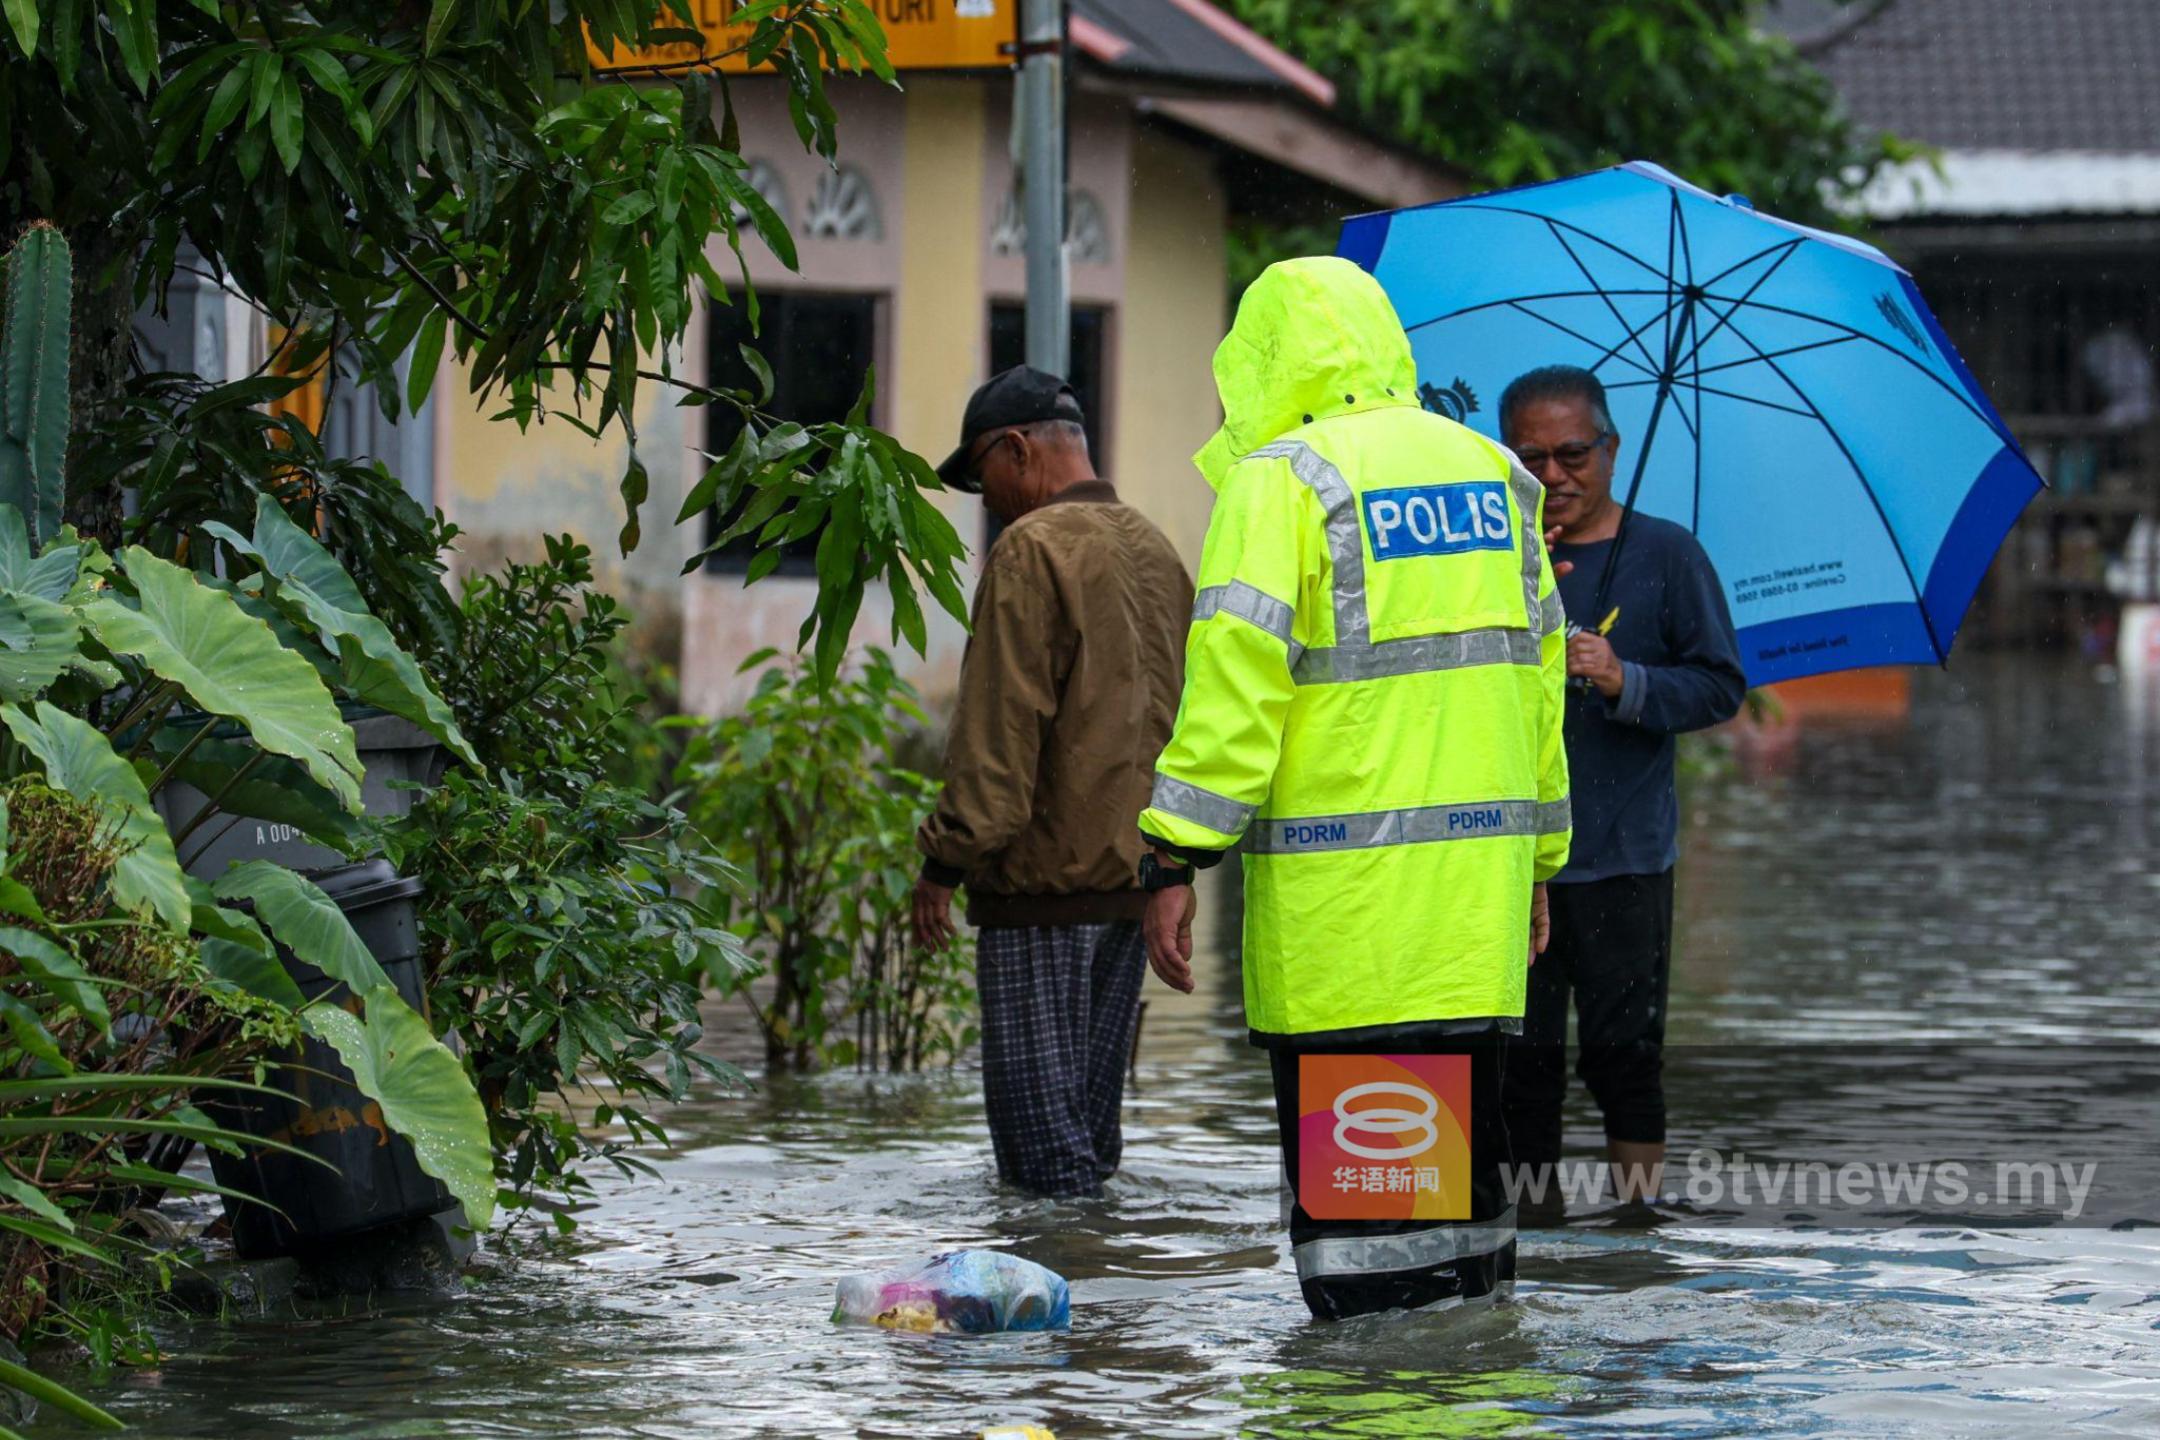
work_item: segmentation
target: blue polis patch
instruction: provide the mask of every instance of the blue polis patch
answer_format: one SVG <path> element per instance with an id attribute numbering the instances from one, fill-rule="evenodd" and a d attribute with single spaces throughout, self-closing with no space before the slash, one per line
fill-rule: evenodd
<path id="1" fill-rule="evenodd" d="M 1441 555 L 1484 549 L 1512 550 L 1514 542 L 1505 484 L 1498 481 L 1473 481 L 1436 485 L 1373 490 L 1362 496 L 1365 524 L 1375 559 L 1381 561 L 1418 556 Z"/>

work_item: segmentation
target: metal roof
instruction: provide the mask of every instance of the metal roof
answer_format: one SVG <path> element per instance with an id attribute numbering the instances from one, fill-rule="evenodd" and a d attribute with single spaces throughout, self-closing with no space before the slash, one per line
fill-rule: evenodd
<path id="1" fill-rule="evenodd" d="M 1333 84 L 1205 0 L 1070 0 L 1072 40 L 1094 63 L 1112 74 L 1191 85 L 1297 94 L 1325 109 L 1333 105 Z"/>
<path id="2" fill-rule="evenodd" d="M 1842 6 L 1819 0 L 1776 0 L 1764 18 L 1769 28 L 1786 34 L 1834 83 L 1852 117 L 1862 125 L 1951 150 L 2080 152 L 2160 154 L 2160 4 L 2152 0 L 1862 0 Z"/>

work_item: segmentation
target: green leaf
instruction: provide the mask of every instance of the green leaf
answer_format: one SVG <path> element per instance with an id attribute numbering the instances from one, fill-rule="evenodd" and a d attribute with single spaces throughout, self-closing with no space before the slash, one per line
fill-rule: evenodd
<path id="1" fill-rule="evenodd" d="M 277 959 L 264 955 L 247 945 L 223 938 L 212 937 L 201 941 L 200 954 L 205 970 L 214 980 L 294 1011 L 300 1011 L 306 1003 L 305 997 Z"/>
<path id="2" fill-rule="evenodd" d="M 76 957 L 49 938 L 14 926 L 0 926 L 0 952 L 16 960 L 22 975 L 61 1003 L 68 1005 L 93 1023 L 102 1035 L 111 1033 L 111 1016 L 104 997 Z"/>
<path id="3" fill-rule="evenodd" d="M 637 191 L 617 199 L 602 212 L 601 223 L 608 226 L 619 227 L 635 221 L 654 209 L 655 203 L 654 198 L 649 192 Z"/>
<path id="4" fill-rule="evenodd" d="M 75 614 L 62 606 L 30 595 L 0 591 L 0 700 L 26 702 L 38 696 L 64 672 L 83 658 L 78 647 L 79 629 Z"/>
<path id="5" fill-rule="evenodd" d="M 141 659 L 156 674 L 179 685 L 199 709 L 239 721 L 265 750 L 295 759 L 355 813 L 360 811 L 359 779 L 361 772 L 352 733 L 308 660 L 281 645 L 265 623 L 243 612 L 230 596 L 198 583 L 191 573 L 133 545 L 124 552 L 126 573 L 138 592 L 142 609 L 133 611 L 103 594 L 83 609 L 86 617 L 107 649 Z"/>
<path id="6" fill-rule="evenodd" d="M 447 331 L 447 314 L 438 309 L 431 312 L 422 324 L 409 356 L 409 365 L 406 390 L 408 409 L 412 412 L 419 412 L 429 395 L 444 347 Z"/>
<path id="7" fill-rule="evenodd" d="M 0 504 L 0 590 L 14 591 L 56 603 L 64 601 L 74 587 L 81 565 L 82 546 L 74 543 L 48 543 L 43 554 L 33 559 L 24 514 L 12 504 Z"/>
<path id="8" fill-rule="evenodd" d="M 312 1033 L 332 1046 L 353 1073 L 357 1087 L 381 1105 L 386 1125 L 411 1142 L 422 1169 L 444 1182 L 463 1207 L 469 1225 L 484 1230 L 492 1218 L 495 1201 L 493 1157 L 485 1111 L 460 1061 L 428 1031 L 425 1021 L 386 984 L 364 996 L 364 1020 L 332 1005 L 317 1005 L 305 1011 L 302 1019 Z"/>
<path id="9" fill-rule="evenodd" d="M 153 914 L 175 932 L 185 932 L 190 911 L 185 885 L 168 831 L 150 801 L 140 776 L 114 749 L 103 734 L 80 719 L 40 700 L 33 711 L 11 706 L 0 710 L 0 719 L 20 742 L 42 761 L 48 783 L 78 799 L 97 804 L 117 821 L 120 840 L 129 847 L 116 864 L 110 880 L 114 900 L 125 909 Z"/>
<path id="10" fill-rule="evenodd" d="M 36 1012 L 16 996 L 0 990 L 0 1019 L 4 1021 L 16 1046 L 29 1055 L 63 1072 L 73 1069 Z"/>
<path id="11" fill-rule="evenodd" d="M 282 165 L 288 175 L 295 171 L 301 157 L 305 117 L 302 99 L 295 77 L 288 73 L 280 78 L 275 100 L 270 111 L 270 131 Z"/>
<path id="12" fill-rule="evenodd" d="M 282 60 L 273 50 L 262 55 L 254 63 L 249 102 L 244 123 L 251 127 L 259 123 L 268 112 L 276 97 L 279 82 L 283 74 Z"/>
<path id="13" fill-rule="evenodd" d="M 120 1420 L 63 1386 L 11 1361 L 0 1359 L 0 1383 L 17 1390 L 93 1428 L 117 1432 L 126 1428 Z"/>
<path id="14" fill-rule="evenodd" d="M 26 58 L 35 58 L 40 25 L 37 0 L 4 0 L 6 16 L 17 42 Z"/>
<path id="15" fill-rule="evenodd" d="M 73 1221 L 48 1197 L 34 1186 L 10 1174 L 0 1171 L 0 1194 L 65 1230 L 72 1231 L 76 1228 Z"/>
<path id="16" fill-rule="evenodd" d="M 206 157 L 218 135 L 240 115 L 247 101 L 252 68 L 267 62 L 267 55 L 260 54 L 237 62 L 225 76 L 213 94 L 205 113 L 203 127 L 198 145 L 198 159 Z"/>
<path id="17" fill-rule="evenodd" d="M 217 880 L 213 888 L 218 899 L 252 901 L 258 921 L 296 957 L 345 985 L 353 995 L 362 995 L 390 984 L 378 961 L 361 940 L 338 905 L 313 882 L 284 867 L 260 860 L 239 863 Z"/>
<path id="18" fill-rule="evenodd" d="M 437 51 L 445 34 L 456 17 L 462 0 L 433 0 L 424 38 L 424 53 L 432 57 Z"/>
<path id="19" fill-rule="evenodd" d="M 480 763 L 457 725 L 453 712 L 429 683 L 417 662 L 369 611 L 356 586 L 329 551 L 290 520 L 272 496 L 259 495 L 254 539 L 245 541 L 228 527 L 214 521 L 203 527 L 260 564 L 280 582 L 277 599 L 291 601 L 327 647 L 339 655 L 346 689 L 359 699 L 414 722 L 439 739 L 468 764 Z"/>

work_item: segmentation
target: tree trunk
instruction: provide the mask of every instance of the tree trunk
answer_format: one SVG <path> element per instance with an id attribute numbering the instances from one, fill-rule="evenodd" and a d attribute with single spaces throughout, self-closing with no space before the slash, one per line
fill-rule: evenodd
<path id="1" fill-rule="evenodd" d="M 75 292 L 73 314 L 70 436 L 97 433 L 113 416 L 134 364 L 134 285 L 145 236 L 139 226 L 120 228 L 109 225 L 80 225 L 68 237 L 74 253 Z M 109 475 L 90 482 L 70 463 L 65 518 L 83 532 L 110 546 L 118 543 L 122 513 L 122 486 Z"/>

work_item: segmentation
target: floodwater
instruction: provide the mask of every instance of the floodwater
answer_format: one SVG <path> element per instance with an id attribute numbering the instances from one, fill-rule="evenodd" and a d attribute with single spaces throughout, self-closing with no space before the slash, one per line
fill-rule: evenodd
<path id="1" fill-rule="evenodd" d="M 1617 1228 L 1595 1209 L 1525 1235 L 1514 1302 L 1484 1311 L 1313 1324 L 1299 1301 L 1281 1244 L 1272 1118 L 1259 1057 L 1243 1045 L 1233 963 L 1217 959 L 1189 1000 L 1151 984 L 1122 1174 L 1101 1202 L 1036 1202 L 996 1189 L 969 1071 L 907 1079 L 836 1074 L 682 1108 L 656 1180 L 605 1184 L 572 1241 L 498 1255 L 460 1298 L 344 1315 L 167 1327 L 168 1363 L 83 1383 L 147 1435 L 238 1437 L 545 1436 L 971 1436 L 990 1424 L 1032 1422 L 1060 1436 L 1216 1436 L 2160 1434 L 2160 1227 L 2029 1225 L 1980 1214 L 1906 1224 L 1745 1219 L 1681 1209 L 1652 1227 Z M 1975 1131 L 2041 1112 L 2115 1151 L 2152 1142 L 2151 1069 L 2123 1084 L 2160 1039 L 2154 791 L 2160 787 L 2160 699 L 2064 663 L 1975 657 L 1913 678 L 1909 714 L 1801 723 L 1796 743 L 1763 746 L 1691 788 L 1674 979 L 1674 1147 L 1765 1142 L 1815 1113 L 1857 1146 L 1925 1148 L 1933 1112 Z M 958 1245 L 1008 1246 L 1073 1279 L 1071 1333 L 962 1339 L 836 1328 L 827 1319 L 836 1278 Z M 1591 1153 L 1596 1120 L 1574 1113 L 1570 1149 Z M 1884 1099 L 1894 1072 L 1935 1108 Z M 2160 1219 L 2160 1197 L 2134 1187 L 2127 1203 Z"/>

